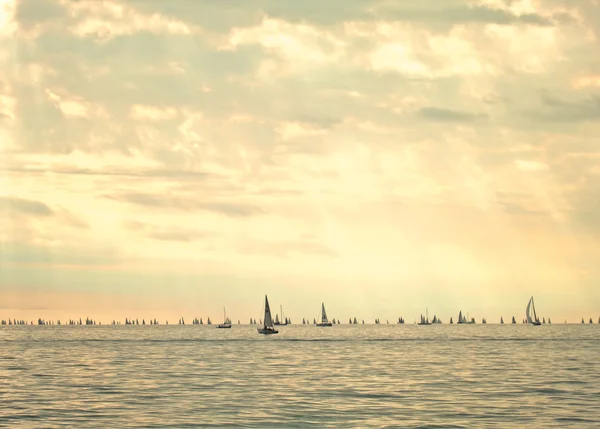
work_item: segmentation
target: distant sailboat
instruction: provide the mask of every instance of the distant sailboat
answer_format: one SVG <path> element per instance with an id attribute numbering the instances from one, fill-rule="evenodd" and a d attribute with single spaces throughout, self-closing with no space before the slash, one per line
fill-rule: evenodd
<path id="1" fill-rule="evenodd" d="M 536 326 L 540 326 L 541 324 L 537 316 L 535 309 L 534 301 L 532 296 L 530 299 L 526 308 L 526 313 L 527 323 Z M 533 308 L 533 319 L 531 316 L 531 311 Z"/>
<path id="2" fill-rule="evenodd" d="M 504 324 L 503 317 L 501 317 L 500 322 L 500 324 Z"/>
<path id="3" fill-rule="evenodd" d="M 231 328 L 231 321 L 226 315 L 225 306 L 224 309 L 224 322 L 218 325 L 217 324 L 217 328 Z"/>
<path id="4" fill-rule="evenodd" d="M 332 325 L 332 323 L 328 321 L 327 316 L 324 305 L 324 303 L 322 303 L 321 316 L 321 322 L 316 324 L 316 326 L 321 327 L 331 327 Z"/>
<path id="5" fill-rule="evenodd" d="M 279 332 L 274 328 L 274 324 L 271 316 L 271 312 L 267 296 L 265 294 L 265 306 L 264 323 L 262 328 L 257 329 L 258 333 L 266 335 L 276 334 Z"/>
<path id="6" fill-rule="evenodd" d="M 281 317 L 281 321 L 278 316 L 277 314 L 276 316 L 274 325 L 277 326 L 283 326 L 288 324 L 287 319 L 288 318 L 284 319 L 283 314 L 282 306 L 280 306 Z"/>
<path id="7" fill-rule="evenodd" d="M 462 311 L 459 311 L 459 314 L 457 324 L 475 324 L 474 318 L 469 321 L 467 319 L 462 313 Z"/>
<path id="8" fill-rule="evenodd" d="M 516 321 L 514 316 L 513 315 L 511 323 L 514 324 L 516 324 Z"/>
<path id="9" fill-rule="evenodd" d="M 426 317 L 423 317 L 422 313 L 420 317 L 420 322 L 417 324 L 420 325 L 431 325 L 431 323 L 429 320 L 428 313 L 428 309 L 426 309 Z"/>

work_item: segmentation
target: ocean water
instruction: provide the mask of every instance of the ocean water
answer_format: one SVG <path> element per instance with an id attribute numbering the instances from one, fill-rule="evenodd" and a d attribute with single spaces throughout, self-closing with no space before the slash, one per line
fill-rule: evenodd
<path id="1" fill-rule="evenodd" d="M 445 428 L 600 428 L 600 325 L 487 325 L 337 325 L 330 328 L 296 325 L 280 327 L 279 335 L 266 337 L 257 334 L 254 326 L 235 325 L 228 331 L 205 325 L 137 326 L 4 326 L 0 328 L 0 426 L 14 428 L 44 427 L 97 428 L 140 427 L 149 428 Z"/>

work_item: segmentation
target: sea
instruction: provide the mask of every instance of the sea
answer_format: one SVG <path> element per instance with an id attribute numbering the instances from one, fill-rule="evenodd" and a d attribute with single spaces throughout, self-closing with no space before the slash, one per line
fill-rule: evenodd
<path id="1" fill-rule="evenodd" d="M 600 324 L 502 325 L 335 325 L 326 329 L 310 325 L 281 326 L 277 335 L 261 336 L 253 325 L 235 325 L 230 329 L 216 329 L 215 325 L 61 326 L 0 326 L 0 428 L 446 428 L 600 428 Z"/>

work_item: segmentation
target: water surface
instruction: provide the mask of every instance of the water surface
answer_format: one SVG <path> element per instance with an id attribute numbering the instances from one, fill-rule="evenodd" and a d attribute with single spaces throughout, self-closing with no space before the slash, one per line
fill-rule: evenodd
<path id="1" fill-rule="evenodd" d="M 600 428 L 600 325 L 547 325 L 541 326 L 489 325 L 338 325 L 328 328 L 298 325 L 282 326 L 278 335 L 266 337 L 257 334 L 254 326 L 236 325 L 226 331 L 207 325 L 163 326 L 0 326 L 0 426 L 13 428 L 38 427 L 116 428 L 123 427 L 187 428 L 192 427 L 229 428 L 530 428 Z"/>

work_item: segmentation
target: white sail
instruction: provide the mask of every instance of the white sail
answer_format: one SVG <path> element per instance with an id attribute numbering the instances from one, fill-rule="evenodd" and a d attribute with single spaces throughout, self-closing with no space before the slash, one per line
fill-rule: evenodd
<path id="1" fill-rule="evenodd" d="M 533 297 L 531 297 L 526 308 L 526 314 L 527 322 L 530 324 L 534 323 L 533 322 L 530 312 L 531 312 L 531 305 L 533 301 Z"/>
<path id="2" fill-rule="evenodd" d="M 271 315 L 271 312 L 267 296 L 265 296 L 265 306 L 264 327 L 267 328 L 272 328 L 274 325 Z"/>
<path id="3" fill-rule="evenodd" d="M 528 324 L 537 325 L 541 325 L 541 324 L 538 319 L 536 314 L 534 301 L 532 296 L 529 301 L 526 310 L 526 314 L 527 322 Z M 533 309 L 533 319 L 531 313 L 531 312 Z"/>
<path id="4" fill-rule="evenodd" d="M 328 321 L 324 305 L 324 303 L 322 303 L 322 323 L 327 323 Z"/>

